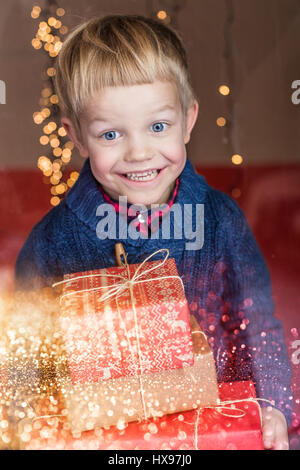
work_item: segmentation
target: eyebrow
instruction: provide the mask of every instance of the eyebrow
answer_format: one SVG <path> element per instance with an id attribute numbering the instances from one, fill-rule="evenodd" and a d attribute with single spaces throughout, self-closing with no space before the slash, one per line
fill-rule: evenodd
<path id="1" fill-rule="evenodd" d="M 154 115 L 152 114 L 158 113 L 163 111 L 168 110 L 176 111 L 176 108 L 174 106 L 170 105 L 166 105 L 152 111 L 150 114 Z M 98 117 L 96 117 L 91 120 L 91 123 L 98 121 L 99 122 L 107 122 L 111 120 L 111 118 L 109 118 L 107 119 L 100 116 Z"/>

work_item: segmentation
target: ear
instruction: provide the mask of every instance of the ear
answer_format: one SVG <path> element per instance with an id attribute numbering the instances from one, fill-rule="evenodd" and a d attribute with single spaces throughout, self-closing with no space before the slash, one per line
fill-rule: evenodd
<path id="1" fill-rule="evenodd" d="M 193 100 L 193 101 L 189 107 L 187 113 L 185 123 L 185 130 L 184 143 L 187 144 L 190 140 L 191 133 L 196 121 L 198 116 L 199 106 L 197 100 Z"/>
<path id="2" fill-rule="evenodd" d="M 73 142 L 78 149 L 80 154 L 83 158 L 88 158 L 89 154 L 88 155 L 88 151 L 85 147 L 80 141 L 76 133 L 75 128 L 71 120 L 70 119 L 66 117 L 61 117 L 61 122 L 63 126 L 69 137 Z"/>

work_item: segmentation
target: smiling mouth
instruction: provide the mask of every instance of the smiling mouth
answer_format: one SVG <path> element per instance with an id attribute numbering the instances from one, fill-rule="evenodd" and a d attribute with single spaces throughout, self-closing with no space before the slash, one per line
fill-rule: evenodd
<path id="1" fill-rule="evenodd" d="M 161 170 L 162 169 L 154 169 L 156 170 L 151 170 L 143 172 L 136 173 L 132 172 L 133 173 L 127 173 L 121 175 L 129 180 L 134 181 L 149 181 L 153 180 L 157 177 Z"/>

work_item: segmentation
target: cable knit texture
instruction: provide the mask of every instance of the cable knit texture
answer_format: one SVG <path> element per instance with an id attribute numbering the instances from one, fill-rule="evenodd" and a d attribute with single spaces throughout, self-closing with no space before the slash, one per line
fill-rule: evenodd
<path id="1" fill-rule="evenodd" d="M 276 407 L 284 413 L 289 424 L 292 416 L 291 369 L 287 355 L 281 322 L 275 317 L 269 273 L 261 252 L 248 225 L 244 214 L 233 199 L 208 185 L 204 178 L 195 172 L 192 164 L 188 158 L 180 177 L 177 197 L 174 202 L 180 205 L 182 210 L 192 209 L 193 230 L 196 230 L 196 204 L 204 204 L 204 243 L 201 249 L 187 251 L 186 244 L 191 242 L 183 229 L 181 238 L 174 238 L 174 219 L 170 217 L 170 229 L 171 239 L 163 239 L 161 225 L 158 238 L 120 238 L 102 240 L 97 237 L 96 230 L 100 217 L 96 215 L 96 208 L 106 202 L 91 171 L 88 158 L 76 182 L 60 205 L 52 209 L 33 229 L 22 249 L 17 260 L 15 272 L 16 289 L 29 289 L 42 287 L 62 278 L 64 274 L 115 266 L 115 242 L 122 241 L 129 263 L 139 263 L 159 248 L 167 248 L 176 262 L 179 274 L 183 281 L 191 313 L 195 315 L 208 338 L 209 343 L 214 352 L 219 381 L 246 380 L 252 378 L 255 384 L 258 397 L 274 401 Z M 152 260 L 161 259 L 161 255 L 156 255 Z"/>

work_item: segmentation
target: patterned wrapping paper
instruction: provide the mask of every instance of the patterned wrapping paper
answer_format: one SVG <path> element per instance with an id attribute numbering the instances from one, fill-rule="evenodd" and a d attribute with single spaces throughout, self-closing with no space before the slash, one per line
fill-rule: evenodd
<path id="1" fill-rule="evenodd" d="M 56 416 L 37 419 L 29 424 L 23 422 L 22 447 L 26 450 L 106 450 L 222 450 L 263 450 L 263 444 L 258 404 L 247 400 L 256 397 L 253 382 L 243 382 L 223 383 L 219 384 L 219 394 L 221 400 L 246 400 L 232 405 L 232 416 L 225 416 L 213 409 L 205 408 L 177 413 L 139 423 L 130 423 L 122 427 L 113 426 L 84 432 L 72 433 L 65 417 Z M 48 400 L 40 404 L 39 415 L 49 415 L 60 412 L 62 406 L 59 400 Z M 240 415 L 242 411 L 244 415 L 240 417 L 233 417 Z"/>
<path id="2" fill-rule="evenodd" d="M 129 289 L 125 289 L 119 297 L 114 297 L 103 302 L 99 299 L 104 292 L 103 288 L 120 282 L 120 277 L 127 278 L 126 267 L 116 267 L 66 275 L 64 279 L 69 281 L 63 285 L 60 323 L 63 333 L 71 380 L 73 384 L 92 383 L 107 379 L 114 379 L 124 376 L 134 376 L 141 373 L 149 373 L 179 368 L 193 365 L 193 356 L 188 305 L 174 259 L 168 258 L 161 267 L 161 261 L 146 262 L 142 269 L 157 268 L 143 275 L 139 280 L 148 280 L 134 284 L 133 291 L 138 326 L 136 326 Z M 131 279 L 140 264 L 133 264 L 128 266 Z M 177 278 L 156 279 L 174 275 Z M 140 344 L 137 344 L 137 335 Z M 119 276 L 115 278 L 109 275 Z"/>
<path id="3" fill-rule="evenodd" d="M 163 415 L 200 407 L 218 405 L 218 389 L 215 365 L 213 354 L 203 333 L 199 330 L 199 326 L 195 318 L 191 315 L 191 322 L 194 358 L 194 365 L 177 369 L 163 371 L 102 381 L 90 384 L 72 384 L 68 375 L 62 381 L 62 385 L 66 414 L 70 428 L 74 432 L 87 430 L 102 426 L 121 425 L 127 422 L 142 420 L 151 417 L 159 417 Z"/>

